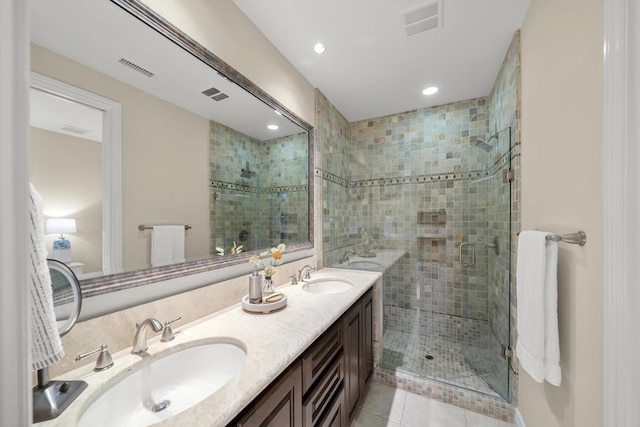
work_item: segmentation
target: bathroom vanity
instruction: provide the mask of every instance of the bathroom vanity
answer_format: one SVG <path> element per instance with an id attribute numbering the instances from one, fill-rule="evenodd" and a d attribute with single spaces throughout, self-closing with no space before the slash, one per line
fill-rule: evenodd
<path id="1" fill-rule="evenodd" d="M 351 271 L 326 268 L 312 274 L 312 281 L 342 280 L 352 284 L 347 290 L 329 294 L 317 294 L 307 290 L 305 284 L 281 286 L 278 290 L 288 294 L 288 305 L 281 310 L 267 314 L 246 313 L 238 304 L 178 328 L 175 339 L 168 343 L 160 342 L 160 334 L 150 337 L 148 353 L 144 358 L 130 353 L 130 347 L 113 355 L 115 366 L 106 371 L 96 372 L 88 365 L 62 375 L 60 379 L 79 379 L 87 382 L 88 388 L 59 418 L 37 425 L 48 426 L 82 425 L 94 405 L 111 389 L 133 374 L 195 347 L 224 343 L 231 344 L 247 355 L 235 374 L 226 380 L 215 392 L 179 412 L 177 401 L 172 410 L 158 412 L 157 425 L 251 426 L 269 420 L 279 426 L 347 425 L 362 395 L 373 366 L 374 341 L 378 336 L 379 319 L 373 309 L 379 305 L 381 274 L 377 272 Z M 109 425 L 110 420 L 90 419 L 92 426 Z M 111 413 L 123 410 L 120 406 L 108 403 Z M 208 370 L 206 364 L 199 368 L 204 377 Z M 165 365 L 165 371 L 171 371 L 174 367 Z M 163 313 L 152 313 L 161 318 Z M 135 414 L 126 414 L 132 420 Z M 223 365 L 224 361 L 211 364 Z M 176 366 L 176 371 L 185 368 Z"/>
<path id="2" fill-rule="evenodd" d="M 372 300 L 373 291 L 370 289 L 340 318 L 319 338 L 275 381 L 229 425 L 238 427 L 271 424 L 281 427 L 292 426 L 348 426 L 373 369 Z"/>

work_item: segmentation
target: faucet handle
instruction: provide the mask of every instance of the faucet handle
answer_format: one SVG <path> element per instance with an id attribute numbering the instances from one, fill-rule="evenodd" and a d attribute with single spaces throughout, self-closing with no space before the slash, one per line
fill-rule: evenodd
<path id="1" fill-rule="evenodd" d="M 164 327 L 161 339 L 161 342 L 168 342 L 174 339 L 175 338 L 175 334 L 174 334 L 170 325 L 175 322 L 182 319 L 182 318 L 183 317 L 179 316 L 178 317 L 172 320 L 168 321 L 166 321 Z"/>
<path id="2" fill-rule="evenodd" d="M 106 344 L 102 344 L 101 346 L 93 350 L 83 354 L 79 354 L 74 361 L 80 361 L 94 354 L 99 353 L 98 357 L 96 361 L 96 366 L 94 367 L 94 371 L 102 371 L 111 368 L 114 364 L 111 356 L 108 350 L 108 346 Z"/>
<path id="3" fill-rule="evenodd" d="M 291 280 L 291 285 L 296 285 L 298 284 L 298 280 L 295 274 L 290 276 Z"/>
<path id="4" fill-rule="evenodd" d="M 303 280 L 310 280 L 311 278 L 311 271 L 315 271 L 316 269 L 316 268 L 312 266 L 308 266 L 311 268 L 306 269 Z"/>

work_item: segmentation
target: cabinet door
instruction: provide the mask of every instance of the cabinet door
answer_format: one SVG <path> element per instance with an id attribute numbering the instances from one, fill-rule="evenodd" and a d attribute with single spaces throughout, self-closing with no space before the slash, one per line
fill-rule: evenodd
<path id="1" fill-rule="evenodd" d="M 343 317 L 344 331 L 345 372 L 345 383 L 346 405 L 347 414 L 350 419 L 362 392 L 360 379 L 361 369 L 362 353 L 361 336 L 363 315 L 362 314 L 361 305 L 358 301 Z"/>
<path id="2" fill-rule="evenodd" d="M 302 379 L 300 362 L 298 361 L 260 397 L 258 401 L 251 405 L 249 412 L 243 416 L 236 424 L 239 427 L 302 427 Z"/>
<path id="3" fill-rule="evenodd" d="M 363 347 L 363 357 L 364 359 L 362 365 L 363 371 L 361 377 L 363 381 L 362 388 L 364 391 L 364 383 L 366 383 L 370 377 L 373 370 L 373 315 L 372 292 L 371 290 L 362 298 L 363 322 L 363 331 L 362 335 L 363 341 L 362 345 Z"/>

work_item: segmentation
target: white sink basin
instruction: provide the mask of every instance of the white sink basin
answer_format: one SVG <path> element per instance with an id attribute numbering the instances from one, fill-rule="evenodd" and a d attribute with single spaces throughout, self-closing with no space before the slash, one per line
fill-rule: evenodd
<path id="1" fill-rule="evenodd" d="M 319 278 L 317 279 L 313 279 L 303 284 L 303 290 L 311 293 L 320 294 L 330 294 L 341 293 L 352 289 L 353 285 L 349 282 L 343 279 L 337 278 Z"/>
<path id="2" fill-rule="evenodd" d="M 246 358 L 246 350 L 238 343 L 217 341 L 213 343 L 205 343 L 185 348 L 162 357 L 146 361 L 142 361 L 139 368 L 134 367 L 130 374 L 116 382 L 104 392 L 84 411 L 78 423 L 78 427 L 117 426 L 147 426 L 171 417 L 185 410 L 203 400 L 220 388 L 240 370 Z"/>
<path id="3" fill-rule="evenodd" d="M 359 269 L 376 269 L 381 267 L 381 264 L 376 262 L 363 260 L 359 260 L 357 261 L 352 261 L 348 263 L 344 266 L 344 268 Z"/>

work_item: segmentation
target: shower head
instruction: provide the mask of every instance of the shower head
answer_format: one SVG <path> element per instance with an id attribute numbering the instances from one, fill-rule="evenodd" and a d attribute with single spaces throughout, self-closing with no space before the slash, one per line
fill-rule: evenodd
<path id="1" fill-rule="evenodd" d="M 492 151 L 493 147 L 489 142 L 491 140 L 487 141 L 486 141 L 480 138 L 477 138 L 477 139 L 474 143 L 475 146 L 481 149 L 486 152 L 488 152 Z"/>
<path id="2" fill-rule="evenodd" d="M 496 138 L 498 135 L 498 133 L 495 133 L 485 140 L 481 138 L 477 137 L 476 138 L 476 142 L 475 140 L 474 145 L 486 152 L 488 152 L 492 151 L 493 147 L 494 146 L 490 143 L 492 139 Z"/>

